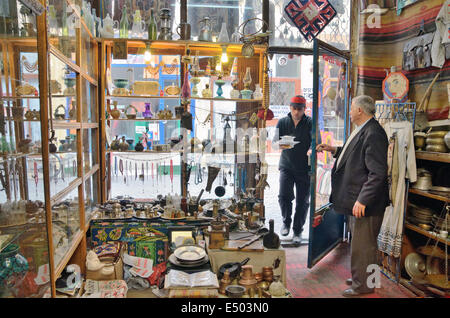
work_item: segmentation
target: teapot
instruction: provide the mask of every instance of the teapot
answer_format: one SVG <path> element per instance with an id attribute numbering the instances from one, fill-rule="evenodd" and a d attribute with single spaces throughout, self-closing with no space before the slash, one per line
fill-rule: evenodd
<path id="1" fill-rule="evenodd" d="M 119 23 L 117 20 L 115 21 L 110 17 L 109 12 L 106 17 L 106 18 L 103 19 L 103 26 L 98 25 L 98 29 L 101 37 L 108 38 L 113 38 L 114 36 L 114 30 L 115 26 L 117 28 L 119 27 Z"/>
<path id="2" fill-rule="evenodd" d="M 142 20 L 140 12 L 140 10 L 136 10 L 136 11 L 133 17 L 133 23 L 131 33 L 131 37 L 134 38 L 143 38 L 143 36 L 145 28 L 145 22 L 143 21 Z"/>

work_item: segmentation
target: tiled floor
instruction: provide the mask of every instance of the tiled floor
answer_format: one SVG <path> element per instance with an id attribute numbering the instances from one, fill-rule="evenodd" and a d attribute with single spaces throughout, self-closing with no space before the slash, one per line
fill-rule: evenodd
<path id="1" fill-rule="evenodd" d="M 349 287 L 345 283 L 346 279 L 351 277 L 350 270 L 350 249 L 348 243 L 342 243 L 311 269 L 307 269 L 307 244 L 297 248 L 292 248 L 286 249 L 287 287 L 291 292 L 294 297 L 309 298 L 343 298 L 342 291 Z M 364 295 L 363 298 L 411 298 L 416 296 L 401 285 L 396 283 L 381 275 L 381 288 L 376 290 L 375 294 Z"/>

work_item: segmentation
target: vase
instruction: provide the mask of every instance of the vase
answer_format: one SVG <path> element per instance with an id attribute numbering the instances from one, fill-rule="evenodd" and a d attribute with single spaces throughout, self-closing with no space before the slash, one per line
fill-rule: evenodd
<path id="1" fill-rule="evenodd" d="M 219 32 L 218 42 L 224 43 L 228 43 L 229 42 L 229 38 L 226 26 L 226 23 L 223 22 L 222 25 L 220 33 Z"/>
<path id="2" fill-rule="evenodd" d="M 125 136 L 123 136 L 120 143 L 119 144 L 119 150 L 122 151 L 127 151 L 129 149 L 129 145 L 125 140 Z"/>
<path id="3" fill-rule="evenodd" d="M 115 137 L 117 138 L 113 140 L 110 145 L 111 150 L 119 150 L 120 148 L 120 141 L 118 140 L 118 136 L 116 135 Z"/>
<path id="4" fill-rule="evenodd" d="M 77 119 L 76 108 L 76 102 L 74 101 L 72 101 L 72 106 L 70 110 L 69 111 L 69 117 L 71 120 L 75 120 Z"/>
<path id="5" fill-rule="evenodd" d="M 142 136 L 138 142 L 135 147 L 135 151 L 140 152 L 142 152 L 144 149 L 144 147 L 142 143 L 141 144 Z"/>
<path id="6" fill-rule="evenodd" d="M 126 5 L 124 5 L 122 15 L 120 22 L 119 37 L 122 38 L 128 38 L 129 36 L 129 31 L 128 33 L 129 25 L 127 13 L 127 9 Z"/>
<path id="7" fill-rule="evenodd" d="M 215 81 L 215 83 L 218 87 L 216 94 L 217 92 L 217 97 L 215 98 L 225 98 L 222 96 L 223 92 L 222 86 L 225 84 L 225 81 L 221 79 L 219 79 Z"/>
<path id="8" fill-rule="evenodd" d="M 199 97 L 198 94 L 197 84 L 200 82 L 200 78 L 196 77 L 192 77 L 190 81 L 193 85 L 192 89 L 192 93 L 191 96 L 194 97 Z"/>
<path id="9" fill-rule="evenodd" d="M 28 270 L 29 266 L 28 261 L 19 252 L 19 246 L 15 244 L 9 244 L 0 254 L 0 286 L 5 287 L 9 290 L 13 290 L 15 286 L 17 286 L 21 284 Z"/>
<path id="10" fill-rule="evenodd" d="M 151 111 L 151 103 L 145 103 L 145 110 L 142 114 L 142 115 L 144 118 L 148 118 L 149 119 L 153 117 L 153 115 Z"/>
<path id="11" fill-rule="evenodd" d="M 253 94 L 253 99 L 262 99 L 263 97 L 262 89 L 259 84 L 260 83 L 256 84 L 255 85 L 255 90 Z"/>

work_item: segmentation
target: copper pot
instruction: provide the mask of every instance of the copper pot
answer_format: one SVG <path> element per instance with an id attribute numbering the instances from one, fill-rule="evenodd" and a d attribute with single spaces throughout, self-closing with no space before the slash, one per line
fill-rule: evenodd
<path id="1" fill-rule="evenodd" d="M 270 266 L 267 266 L 263 267 L 263 273 L 262 271 L 264 281 L 269 282 L 269 283 L 273 281 L 273 268 Z"/>
<path id="2" fill-rule="evenodd" d="M 251 265 L 246 265 L 242 266 L 242 268 L 243 271 L 241 279 L 239 281 L 239 285 L 244 286 L 247 290 L 251 288 L 256 288 L 257 282 L 257 281 L 254 277 L 252 272 L 253 268 L 253 266 Z"/>
<path id="3" fill-rule="evenodd" d="M 220 279 L 219 293 L 225 295 L 226 293 L 226 287 L 230 285 L 231 283 L 230 274 L 228 270 L 226 270 L 221 280 Z"/>
<path id="4" fill-rule="evenodd" d="M 254 274 L 255 278 L 257 281 L 259 283 L 263 281 L 263 274 L 260 272 Z"/>

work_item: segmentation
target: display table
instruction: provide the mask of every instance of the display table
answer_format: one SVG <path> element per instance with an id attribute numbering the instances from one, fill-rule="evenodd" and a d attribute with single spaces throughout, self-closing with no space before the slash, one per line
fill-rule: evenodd
<path id="1" fill-rule="evenodd" d="M 210 259 L 211 269 L 214 273 L 217 273 L 221 265 L 230 262 L 242 262 L 246 257 L 250 258 L 247 265 L 253 265 L 253 273 L 262 272 L 262 268 L 265 266 L 274 266 L 275 262 L 278 258 L 280 262 L 278 268 L 273 269 L 274 275 L 280 275 L 282 283 L 286 286 L 286 259 L 285 250 L 281 248 L 279 249 L 266 249 L 262 252 L 240 251 L 228 251 L 217 249 L 212 249 L 206 248 Z"/>

